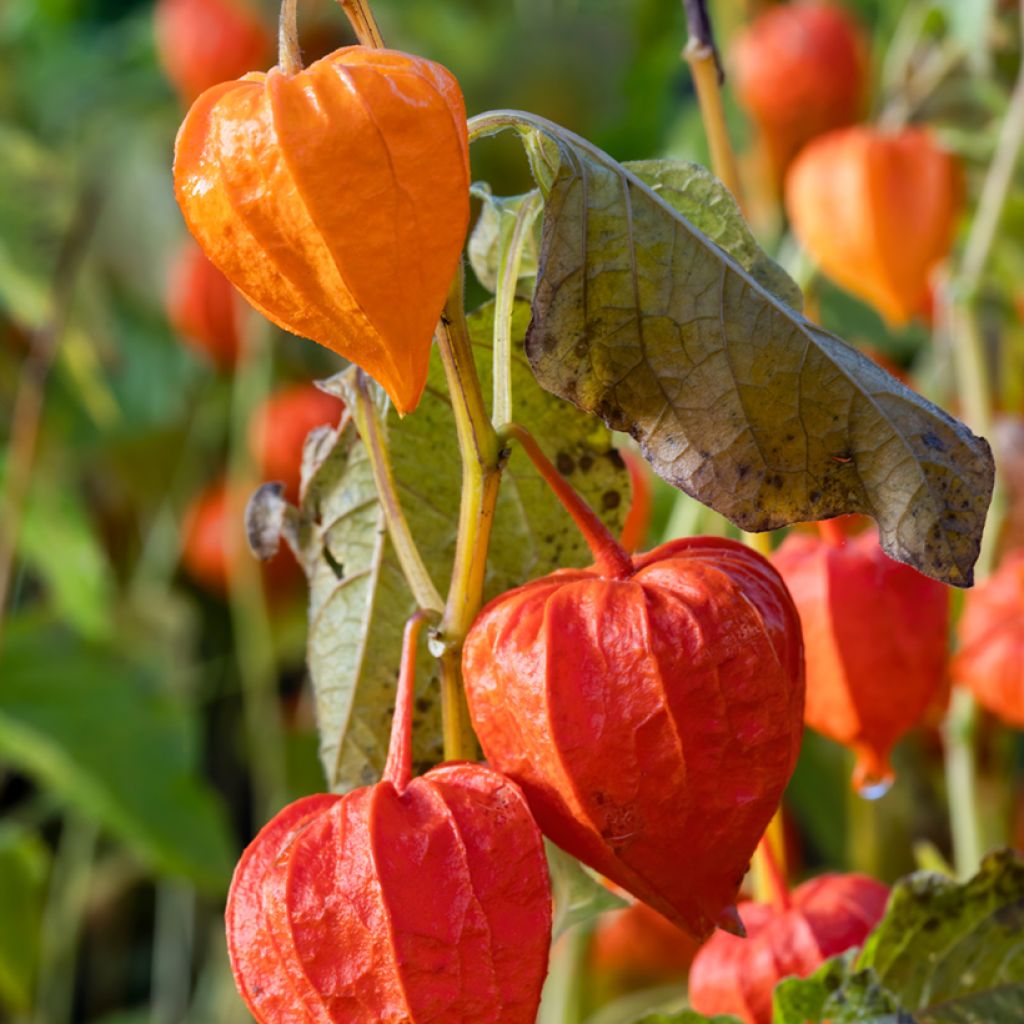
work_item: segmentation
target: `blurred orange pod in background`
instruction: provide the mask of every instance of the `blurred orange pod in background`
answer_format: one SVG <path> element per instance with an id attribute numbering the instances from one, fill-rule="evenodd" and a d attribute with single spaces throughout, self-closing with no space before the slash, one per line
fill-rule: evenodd
<path id="1" fill-rule="evenodd" d="M 240 77 L 250 71 L 266 67 L 272 59 L 272 35 L 255 10 L 243 0 L 158 0 L 154 11 L 157 54 L 162 67 L 184 102 L 190 103 L 211 86 Z"/>
<path id="2" fill-rule="evenodd" d="M 237 364 L 242 347 L 240 299 L 232 285 L 194 242 L 188 241 L 179 250 L 171 268 L 165 302 L 168 319 L 183 341 L 213 362 L 220 370 L 229 371 Z"/>
<path id="3" fill-rule="evenodd" d="M 768 7 L 736 38 L 732 55 L 733 80 L 738 102 L 758 127 L 774 180 L 778 183 L 787 165 L 807 141 L 826 131 L 856 122 L 862 112 L 867 83 L 867 48 L 862 31 L 850 15 L 840 7 L 825 3 L 794 3 Z"/>
<path id="4" fill-rule="evenodd" d="M 954 157 L 939 147 L 928 130 L 914 127 L 890 133 L 865 125 L 833 131 L 810 142 L 795 159 L 785 178 L 785 206 L 796 235 L 823 273 L 854 295 L 874 306 L 891 325 L 900 326 L 927 308 L 929 300 L 929 276 L 950 251 L 962 202 L 961 168 Z"/>
<path id="5" fill-rule="evenodd" d="M 965 594 L 964 609 L 958 624 L 959 650 L 952 662 L 953 681 L 970 689 L 984 707 L 1015 728 L 1024 729 L 1024 551 L 1018 550 L 1006 555 L 997 571 Z"/>
<path id="6" fill-rule="evenodd" d="M 263 480 L 284 483 L 284 497 L 294 503 L 299 497 L 302 455 L 306 437 L 314 428 L 325 425 L 336 427 L 346 407 L 342 401 L 311 384 L 294 384 L 276 391 L 255 411 L 251 420 L 248 439 L 250 452 Z"/>
<path id="7" fill-rule="evenodd" d="M 198 585 L 211 594 L 222 597 L 229 592 L 233 564 L 239 559 L 255 560 L 247 549 L 243 516 L 247 494 L 231 494 L 225 480 L 219 479 L 196 495 L 183 515 L 181 539 L 181 561 L 186 572 Z M 268 598 L 282 597 L 294 592 L 303 575 L 290 551 L 285 550 L 260 566 Z"/>

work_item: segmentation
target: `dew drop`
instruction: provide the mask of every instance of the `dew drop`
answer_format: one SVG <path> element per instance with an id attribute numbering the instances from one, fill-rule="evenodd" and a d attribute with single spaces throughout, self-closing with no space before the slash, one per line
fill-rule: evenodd
<path id="1" fill-rule="evenodd" d="M 868 776 L 857 785 L 856 789 L 857 795 L 866 800 L 873 801 L 885 796 L 891 789 L 894 779 L 891 774 L 886 776 L 878 777 Z"/>

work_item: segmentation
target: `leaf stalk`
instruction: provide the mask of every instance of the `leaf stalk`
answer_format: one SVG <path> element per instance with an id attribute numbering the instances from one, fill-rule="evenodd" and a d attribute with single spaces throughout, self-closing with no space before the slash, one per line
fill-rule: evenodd
<path id="1" fill-rule="evenodd" d="M 369 380 L 364 371 L 357 369 L 352 390 L 354 397 L 353 416 L 367 453 L 390 538 L 407 582 L 420 608 L 440 615 L 444 611 L 444 602 L 436 588 L 413 538 L 398 495 L 389 452 L 383 434 L 380 414 L 370 389 Z"/>

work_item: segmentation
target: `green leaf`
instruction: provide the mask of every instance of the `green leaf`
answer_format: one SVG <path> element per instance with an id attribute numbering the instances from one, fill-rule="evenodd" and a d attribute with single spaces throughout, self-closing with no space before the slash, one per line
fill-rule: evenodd
<path id="1" fill-rule="evenodd" d="M 38 473 L 34 479 L 18 540 L 19 554 L 43 577 L 57 613 L 90 640 L 108 638 L 113 631 L 113 604 L 115 589 L 113 570 L 78 495 L 65 483 L 59 488 Z"/>
<path id="2" fill-rule="evenodd" d="M 517 128 L 545 199 L 540 271 L 526 349 L 541 386 L 635 437 L 658 474 L 752 532 L 857 511 L 878 519 L 882 545 L 889 554 L 944 582 L 969 586 L 993 483 L 993 464 L 988 444 L 836 337 L 819 328 L 784 303 L 641 180 L 587 142 L 533 115 L 505 112 L 476 118 L 475 133 Z"/>
<path id="3" fill-rule="evenodd" d="M 198 778 L 191 726 L 182 707 L 155 688 L 150 672 L 108 650 L 84 643 L 59 630 L 22 622 L 7 625 L 0 661 L 0 759 L 31 775 L 75 808 L 109 828 L 158 871 L 187 876 L 213 893 L 226 886 L 234 858 L 222 808 L 214 793 Z"/>
<path id="4" fill-rule="evenodd" d="M 952 1022 L 1024 1019 L 1024 856 L 1008 849 L 986 857 L 978 874 L 962 885 L 940 874 L 916 872 L 895 885 L 886 916 L 867 941 L 857 966 L 873 968 L 881 981 L 909 1009 L 929 1024 Z M 1016 1011 L 1003 1018 L 993 1012 L 997 1006 Z"/>
<path id="5" fill-rule="evenodd" d="M 404 623 L 416 608 L 386 533 L 364 449 L 351 427 L 339 436 L 321 435 L 307 443 L 308 485 L 302 518 L 307 525 L 298 542 L 310 581 L 309 663 L 316 699 L 322 759 L 330 788 L 339 792 L 378 781 L 385 761 Z M 446 591 L 456 544 L 461 472 L 455 441 L 455 425 L 439 359 L 435 356 L 424 397 L 415 413 L 402 420 L 391 410 L 387 420 L 388 443 L 401 503 L 430 575 L 441 593 Z M 513 308 L 513 414 L 518 421 L 528 423 L 545 452 L 616 533 L 620 530 L 629 502 L 629 477 L 605 427 L 538 388 L 521 348 L 530 310 L 525 302 Z M 497 505 L 484 591 L 487 598 L 561 566 L 580 566 L 591 561 L 583 537 L 521 451 L 515 450 L 506 466 Z M 418 660 L 413 757 L 418 771 L 442 760 L 439 681 L 435 660 L 422 649 Z M 469 317 L 469 329 L 485 396 L 490 394 L 493 303 Z"/>
<path id="6" fill-rule="evenodd" d="M 26 1011 L 31 1006 L 49 861 L 49 850 L 36 835 L 12 825 L 0 826 L 0 924 L 0 1001 L 15 1011 Z"/>
<path id="7" fill-rule="evenodd" d="M 802 1024 L 827 1020 L 835 1024 L 982 1024 L 1024 1019 L 1024 856 L 1009 850 L 988 855 L 976 876 L 963 884 L 940 874 L 917 872 L 895 884 L 886 914 L 859 952 L 832 959 L 807 979 L 788 979 L 775 988 L 775 1024 Z"/>
<path id="8" fill-rule="evenodd" d="M 649 1014 L 637 1020 L 634 1024 L 741 1024 L 740 1019 L 730 1015 L 717 1015 L 708 1017 L 691 1009 L 685 1009 L 673 1012 Z"/>
<path id="9" fill-rule="evenodd" d="M 472 194 L 482 202 L 481 211 L 471 233 L 467 247 L 469 262 L 480 283 L 492 293 L 496 292 L 498 269 L 503 246 L 512 233 L 518 213 L 534 193 L 511 197 L 495 197 L 487 183 L 475 183 L 471 189 Z M 517 295 L 527 299 L 532 295 L 537 271 L 537 254 L 539 246 L 539 218 L 535 217 L 533 225 L 525 240 L 517 283 Z"/>
<path id="10" fill-rule="evenodd" d="M 554 907 L 552 938 L 556 939 L 572 926 L 588 921 L 607 911 L 627 907 L 628 903 L 596 878 L 575 858 L 545 839 L 544 843 L 548 861 Z"/>

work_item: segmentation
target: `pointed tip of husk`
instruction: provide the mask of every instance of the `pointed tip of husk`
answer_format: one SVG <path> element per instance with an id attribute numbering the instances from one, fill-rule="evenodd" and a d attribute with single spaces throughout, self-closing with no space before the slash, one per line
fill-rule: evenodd
<path id="1" fill-rule="evenodd" d="M 718 916 L 715 922 L 716 927 L 740 938 L 746 938 L 747 933 L 737 908 L 735 905 L 731 905 L 723 910 Z"/>

